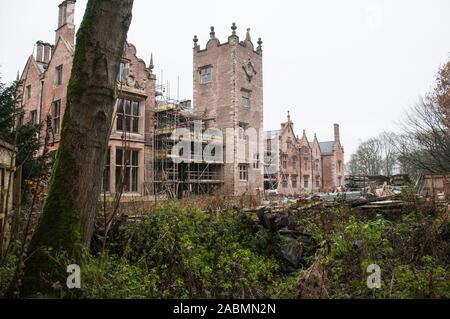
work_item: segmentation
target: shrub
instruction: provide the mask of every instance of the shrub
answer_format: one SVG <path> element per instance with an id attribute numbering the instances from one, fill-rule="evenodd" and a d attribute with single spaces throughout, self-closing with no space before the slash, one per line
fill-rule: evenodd
<path id="1" fill-rule="evenodd" d="M 296 277 L 283 274 L 281 264 L 273 254 L 281 240 L 278 235 L 263 230 L 251 216 L 231 211 L 218 214 L 205 213 L 192 206 L 184 207 L 169 203 L 158 208 L 140 222 L 126 225 L 121 229 L 116 241 L 109 244 L 109 251 L 97 257 L 85 253 L 81 259 L 82 283 L 82 291 L 62 289 L 61 297 L 70 298 L 229 298 L 268 298 L 274 296 L 289 296 L 296 284 Z M 58 255 L 54 258 L 62 268 L 71 263 L 64 255 Z M 269 241 L 273 247 L 270 251 L 265 248 Z"/>
<path id="2" fill-rule="evenodd" d="M 258 245 L 252 237 L 259 232 L 254 228 L 255 223 L 242 214 L 234 212 L 228 212 L 216 215 L 204 213 L 193 207 L 181 208 L 174 205 L 170 205 L 158 209 L 154 212 L 141 223 L 130 226 L 125 229 L 124 239 L 127 244 L 122 254 L 128 261 L 139 265 L 147 271 L 153 271 L 159 274 L 158 289 L 162 298 L 226 298 L 267 297 L 266 290 L 273 282 L 275 275 L 279 270 L 279 264 L 273 257 L 262 255 L 258 250 Z M 260 232 L 258 238 L 264 237 Z"/>
<path id="3" fill-rule="evenodd" d="M 4 257 L 5 258 L 1 260 L 0 269 L 0 297 L 4 296 L 8 289 L 11 282 L 12 281 L 15 274 L 16 268 L 17 260 L 16 256 L 12 255 L 9 255 Z"/>

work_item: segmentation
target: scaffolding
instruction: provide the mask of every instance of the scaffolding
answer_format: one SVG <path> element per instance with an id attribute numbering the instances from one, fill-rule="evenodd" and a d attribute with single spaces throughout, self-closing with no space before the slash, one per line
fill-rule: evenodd
<path id="1" fill-rule="evenodd" d="M 155 195 L 165 195 L 169 198 L 180 198 L 195 195 L 215 194 L 223 184 L 223 161 L 207 162 L 194 156 L 194 125 L 201 125 L 201 139 L 202 149 L 207 144 L 214 143 L 222 147 L 223 143 L 222 138 L 214 135 L 205 134 L 205 127 L 200 118 L 195 116 L 189 101 L 183 101 L 173 100 L 166 98 L 159 98 L 155 109 L 154 116 L 155 129 L 154 138 L 154 189 Z M 183 136 L 182 139 L 188 139 L 192 144 L 190 157 L 183 156 L 183 162 L 173 160 L 180 159 L 180 154 L 172 154 L 173 148 L 181 139 L 175 139 L 173 134 L 175 130 L 181 128 L 188 129 L 191 136 Z"/>
<path id="2" fill-rule="evenodd" d="M 279 184 L 278 175 L 280 169 L 279 164 L 279 144 L 278 146 L 279 131 L 265 131 L 264 156 L 264 187 L 265 191 L 270 192 L 275 192 L 278 188 Z"/>

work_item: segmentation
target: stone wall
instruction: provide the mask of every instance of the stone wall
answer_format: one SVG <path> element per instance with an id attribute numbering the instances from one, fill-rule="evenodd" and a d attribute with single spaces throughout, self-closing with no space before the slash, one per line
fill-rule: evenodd
<path id="1" fill-rule="evenodd" d="M 256 144 L 262 144 L 262 140 L 259 135 L 263 124 L 263 93 L 262 70 L 262 52 L 260 47 L 255 50 L 248 33 L 245 41 L 241 42 L 233 29 L 233 33 L 225 43 L 221 43 L 215 36 L 213 27 L 205 49 L 201 50 L 196 37 L 194 41 L 194 66 L 193 70 L 194 90 L 194 110 L 205 122 L 207 128 L 216 128 L 221 130 L 224 137 L 224 156 L 225 162 L 222 175 L 224 182 L 222 193 L 232 195 L 252 194 L 263 193 L 263 165 L 260 163 L 254 167 L 253 162 L 253 156 L 247 153 L 240 158 L 239 148 L 245 146 L 249 148 L 257 145 L 249 145 L 250 138 L 241 139 L 238 132 L 239 126 L 253 130 L 257 137 Z M 207 83 L 201 83 L 201 69 L 211 68 L 211 80 Z M 247 180 L 243 181 L 240 177 L 239 164 L 247 164 Z M 249 94 L 249 107 L 244 107 L 242 97 L 243 90 Z M 234 134 L 225 134 L 232 129 Z"/>

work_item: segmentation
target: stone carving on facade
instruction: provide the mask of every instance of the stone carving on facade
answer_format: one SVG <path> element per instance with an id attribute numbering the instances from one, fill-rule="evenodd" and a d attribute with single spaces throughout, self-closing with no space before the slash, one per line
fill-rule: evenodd
<path id="1" fill-rule="evenodd" d="M 253 78 L 256 74 L 255 68 L 254 67 L 250 60 L 243 66 L 243 68 L 246 74 L 248 81 L 251 82 Z"/>
<path id="2" fill-rule="evenodd" d="M 125 85 L 128 87 L 143 91 L 145 90 L 145 85 L 141 84 L 140 82 L 135 79 L 133 75 L 130 75 L 126 78 Z"/>
<path id="3" fill-rule="evenodd" d="M 134 85 L 135 89 L 137 89 L 143 91 L 145 90 L 145 86 L 144 85 L 140 85 L 142 84 L 138 81 L 135 81 L 135 87 Z"/>

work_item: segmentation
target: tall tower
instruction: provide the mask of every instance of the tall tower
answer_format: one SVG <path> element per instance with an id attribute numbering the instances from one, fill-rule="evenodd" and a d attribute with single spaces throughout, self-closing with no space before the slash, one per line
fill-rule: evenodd
<path id="1" fill-rule="evenodd" d="M 262 146 L 263 108 L 263 77 L 262 54 L 262 42 L 260 37 L 255 48 L 248 28 L 244 41 L 240 41 L 236 32 L 237 28 L 234 22 L 231 27 L 232 33 L 228 38 L 227 42 L 222 43 L 216 38 L 214 28 L 211 27 L 210 38 L 204 50 L 199 47 L 197 35 L 194 39 L 194 59 L 193 79 L 194 87 L 193 98 L 194 110 L 205 122 L 206 127 L 220 129 L 224 136 L 224 157 L 225 163 L 223 169 L 224 193 L 231 195 L 256 194 L 263 191 L 263 172 L 262 157 L 257 154 L 252 154 L 246 151 L 243 159 L 238 150 L 243 144 L 248 147 L 252 140 L 244 132 L 253 132 L 257 137 L 257 144 Z M 232 137 L 229 133 L 232 129 L 235 133 Z"/>

